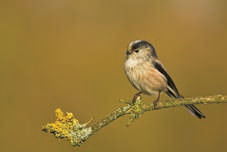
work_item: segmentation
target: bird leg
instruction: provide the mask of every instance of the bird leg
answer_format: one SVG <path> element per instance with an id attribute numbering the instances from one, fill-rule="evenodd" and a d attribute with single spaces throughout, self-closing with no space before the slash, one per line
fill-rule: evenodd
<path id="1" fill-rule="evenodd" d="M 132 100 L 132 104 L 134 105 L 136 101 L 136 99 L 140 96 L 142 95 L 139 95 L 143 92 L 139 92 L 135 94 Z"/>
<path id="2" fill-rule="evenodd" d="M 153 101 L 154 107 L 155 110 L 157 105 L 157 104 L 160 98 L 160 96 L 161 92 L 159 90 L 158 94 L 157 99 Z"/>

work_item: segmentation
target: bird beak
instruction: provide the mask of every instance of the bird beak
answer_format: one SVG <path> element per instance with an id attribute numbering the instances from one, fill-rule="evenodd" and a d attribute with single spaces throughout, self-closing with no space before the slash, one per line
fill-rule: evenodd
<path id="1" fill-rule="evenodd" d="M 128 50 L 126 50 L 126 55 L 130 55 L 132 52 Z"/>

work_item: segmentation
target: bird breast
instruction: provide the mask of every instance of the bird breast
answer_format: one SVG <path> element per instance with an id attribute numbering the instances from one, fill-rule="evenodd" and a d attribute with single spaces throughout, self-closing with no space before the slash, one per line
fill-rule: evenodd
<path id="1" fill-rule="evenodd" d="M 128 79 L 135 88 L 140 91 L 146 94 L 150 95 L 152 94 L 156 94 L 160 91 L 162 91 L 166 90 L 167 86 L 167 82 L 165 77 L 156 69 L 153 66 L 151 61 L 144 61 L 134 60 L 129 58 L 129 59 L 126 60 L 125 65 L 125 72 L 126 74 Z"/>

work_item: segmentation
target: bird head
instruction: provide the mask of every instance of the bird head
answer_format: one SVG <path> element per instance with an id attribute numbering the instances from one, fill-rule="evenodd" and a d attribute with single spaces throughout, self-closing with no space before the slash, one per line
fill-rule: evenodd
<path id="1" fill-rule="evenodd" d="M 151 57 L 156 58 L 157 58 L 157 55 L 153 46 L 148 42 L 144 40 L 136 40 L 129 43 L 126 53 L 127 57 L 127 58 L 140 59 L 150 59 Z"/>

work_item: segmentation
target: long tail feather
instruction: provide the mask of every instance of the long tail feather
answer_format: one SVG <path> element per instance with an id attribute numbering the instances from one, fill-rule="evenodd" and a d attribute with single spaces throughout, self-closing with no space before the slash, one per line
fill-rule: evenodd
<path id="1" fill-rule="evenodd" d="M 195 106 L 191 104 L 187 104 L 189 105 L 185 105 L 186 109 L 193 115 L 200 119 L 205 118 L 205 115 Z M 168 91 L 166 92 L 168 96 L 175 98 L 183 98 L 183 96 L 181 96 L 173 91 L 172 89 L 168 89 Z"/>
<path id="2" fill-rule="evenodd" d="M 195 116 L 199 118 L 200 119 L 205 118 L 205 115 L 201 112 L 200 111 L 197 107 L 191 104 L 187 105 L 185 105 L 185 106 L 190 113 Z"/>

